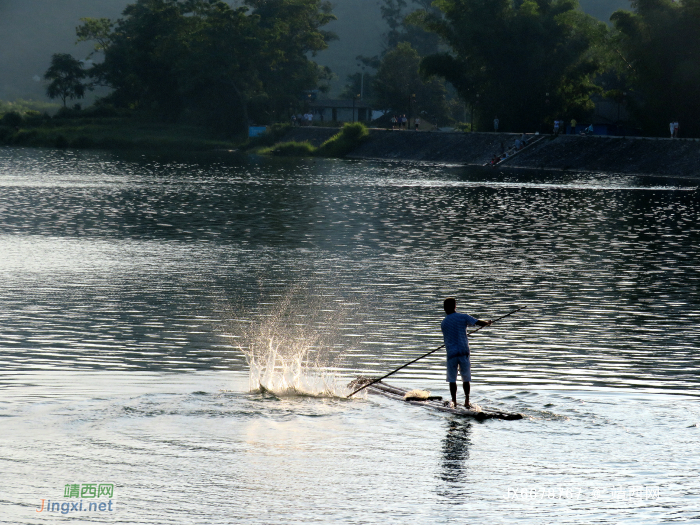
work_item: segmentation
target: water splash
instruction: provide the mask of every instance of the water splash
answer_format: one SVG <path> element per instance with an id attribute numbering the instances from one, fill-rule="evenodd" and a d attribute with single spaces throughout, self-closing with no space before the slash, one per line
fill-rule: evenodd
<path id="1" fill-rule="evenodd" d="M 250 324 L 242 332 L 237 346 L 245 356 L 249 366 L 249 382 L 251 392 L 266 391 L 278 396 L 346 397 L 351 391 L 348 386 L 348 380 L 340 375 L 345 345 L 339 341 L 337 328 L 342 320 L 348 317 L 347 308 L 337 306 L 330 310 L 327 305 L 319 304 L 321 294 L 311 294 L 307 286 L 305 292 L 296 287 L 273 305 L 266 304 L 265 322 Z"/>
<path id="2" fill-rule="evenodd" d="M 251 391 L 267 391 L 279 396 L 295 396 L 299 395 L 319 397 L 346 397 L 350 392 L 346 382 L 329 364 L 322 362 L 324 353 L 318 352 L 304 341 L 287 341 L 273 337 L 268 340 L 266 346 L 252 346 L 243 351 L 250 367 L 249 383 Z"/>

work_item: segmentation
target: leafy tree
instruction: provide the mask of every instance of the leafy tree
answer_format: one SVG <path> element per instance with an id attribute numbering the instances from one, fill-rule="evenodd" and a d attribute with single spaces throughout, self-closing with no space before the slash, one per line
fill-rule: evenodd
<path id="1" fill-rule="evenodd" d="M 627 88 L 630 93 L 630 109 L 647 132 L 659 135 L 668 135 L 668 123 L 677 119 L 682 122 L 682 131 L 685 135 L 700 136 L 700 58 L 700 0 L 688 0 L 678 3 L 667 0 L 638 0 L 631 2 L 635 12 L 616 11 L 610 19 L 618 32 L 612 43 L 621 58 L 620 69 L 627 82 Z"/>
<path id="2" fill-rule="evenodd" d="M 176 0 L 139 0 L 134 4 L 127 5 L 123 13 L 124 17 L 114 23 L 112 32 L 106 35 L 92 31 L 89 26 L 92 20 L 87 20 L 77 30 L 78 38 L 99 37 L 98 46 L 103 42 L 104 61 L 93 68 L 91 74 L 100 83 L 114 89 L 106 100 L 116 105 L 134 109 L 151 111 L 168 120 L 175 120 L 183 110 L 183 101 L 179 88 L 178 62 L 187 54 L 188 36 L 194 32 L 200 21 L 193 11 L 193 6 Z"/>
<path id="3" fill-rule="evenodd" d="M 476 119 L 482 126 L 498 115 L 501 121 L 501 129 L 514 131 L 538 129 L 543 121 L 566 115 L 579 118 L 593 107 L 590 95 L 601 90 L 592 81 L 602 68 L 601 58 L 597 50 L 603 44 L 608 27 L 580 11 L 576 0 L 439 0 L 434 3 L 442 12 L 441 16 L 425 11 L 415 13 L 408 18 L 437 34 L 450 46 L 451 52 L 431 54 L 422 61 L 421 70 L 424 74 L 440 75 L 451 83 L 466 103 L 476 108 Z"/>
<path id="4" fill-rule="evenodd" d="M 437 121 L 445 120 L 447 113 L 447 106 L 445 100 L 446 89 L 443 82 L 434 78 L 424 80 L 419 73 L 420 57 L 417 52 L 406 41 L 398 44 L 396 48 L 385 55 L 378 69 L 373 86 L 376 96 L 376 104 L 383 108 L 388 108 L 397 113 L 415 116 L 424 116 L 430 120 Z"/>
<path id="5" fill-rule="evenodd" d="M 248 16 L 246 8 L 231 9 L 224 4 L 218 4 L 215 10 L 209 12 L 206 22 L 199 25 L 191 36 L 187 52 L 178 60 L 175 71 L 179 82 L 179 91 L 182 95 L 187 109 L 189 120 L 209 125 L 218 130 L 242 133 L 247 131 L 250 109 L 259 99 L 270 100 L 264 94 L 264 87 L 258 73 L 258 61 L 264 53 L 264 45 L 256 19 Z"/>
<path id="6" fill-rule="evenodd" d="M 113 22 L 107 18 L 101 18 L 97 19 L 91 18 L 81 18 L 82 25 L 75 29 L 79 42 L 88 41 L 95 41 L 94 49 L 90 56 L 97 52 L 105 51 L 110 45 L 112 37 Z"/>
<path id="7" fill-rule="evenodd" d="M 308 57 L 314 57 L 321 51 L 327 48 L 329 42 L 337 38 L 336 34 L 320 29 L 336 18 L 331 12 L 331 3 L 325 0 L 246 0 L 246 4 L 253 8 L 251 16 L 259 18 L 260 36 L 265 44 L 262 55 L 258 59 L 257 68 L 265 94 L 265 104 L 257 107 L 258 120 L 265 122 L 277 120 L 287 115 L 289 108 L 299 105 L 301 95 L 316 88 L 320 81 L 327 80 L 329 73 L 328 68 L 321 68 Z"/>
<path id="8" fill-rule="evenodd" d="M 330 72 L 308 58 L 324 48 L 334 36 L 320 28 L 335 18 L 330 11 L 330 4 L 322 0 L 246 0 L 243 6 L 234 8 L 218 0 L 138 0 L 125 8 L 122 18 L 114 22 L 104 19 L 85 19 L 77 31 L 78 39 L 96 41 L 95 51 L 103 52 L 105 60 L 92 68 L 91 75 L 99 82 L 114 89 L 106 99 L 118 106 L 151 112 L 167 120 L 196 120 L 222 130 L 241 132 L 247 128 L 249 118 L 264 124 L 283 116 L 291 106 L 300 104 L 303 93 L 329 78 Z"/>
<path id="9" fill-rule="evenodd" d="M 69 54 L 58 53 L 53 55 L 49 69 L 45 73 L 44 78 L 50 82 L 47 88 L 47 94 L 51 99 L 60 98 L 65 108 L 68 99 L 80 99 L 84 97 L 87 87 L 82 81 L 86 77 L 86 73 L 81 62 L 73 57 Z"/>

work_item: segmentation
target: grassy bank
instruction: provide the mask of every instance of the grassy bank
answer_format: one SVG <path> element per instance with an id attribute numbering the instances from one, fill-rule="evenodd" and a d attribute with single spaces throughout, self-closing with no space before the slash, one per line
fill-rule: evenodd
<path id="1" fill-rule="evenodd" d="M 345 156 L 357 147 L 369 137 L 369 132 L 366 126 L 361 123 L 346 123 L 338 133 L 317 147 L 308 142 L 285 142 L 277 143 L 271 146 L 260 148 L 256 151 L 263 155 L 286 156 L 298 156 L 303 157 L 314 156 L 336 158 L 341 158 Z"/>
<path id="2" fill-rule="evenodd" d="M 236 147 L 236 143 L 216 135 L 203 127 L 143 121 L 127 116 L 62 118 L 43 115 L 20 115 L 16 113 L 7 113 L 0 120 L 0 144 L 39 147 L 68 148 L 178 150 L 201 151 L 219 149 L 228 149 Z"/>
<path id="3" fill-rule="evenodd" d="M 263 136 L 250 139 L 243 137 L 237 140 L 219 135 L 209 129 L 191 125 L 162 123 L 111 108 L 90 108 L 86 110 L 61 110 L 54 117 L 31 110 L 23 113 L 12 111 L 0 116 L 0 144 L 19 146 L 82 149 L 152 150 L 205 151 L 224 149 L 235 149 L 269 155 L 284 156 L 300 156 L 343 157 L 364 141 L 369 135 L 367 127 L 360 123 L 346 124 L 338 133 L 317 147 L 307 142 L 280 142 L 292 127 L 288 124 L 273 124 Z"/>

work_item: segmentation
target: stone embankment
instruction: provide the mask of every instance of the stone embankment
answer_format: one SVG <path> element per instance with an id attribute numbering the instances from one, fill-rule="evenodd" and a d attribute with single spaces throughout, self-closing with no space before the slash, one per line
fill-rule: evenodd
<path id="1" fill-rule="evenodd" d="M 370 130 L 370 138 L 347 156 L 351 158 L 366 158 L 406 160 L 449 163 L 482 165 L 489 162 L 494 155 L 509 147 L 519 135 L 503 133 L 475 133 L 374 130 Z"/>
<path id="2" fill-rule="evenodd" d="M 500 164 L 498 168 L 517 168 L 656 175 L 678 177 L 700 177 L 700 139 L 667 139 L 561 135 L 557 137 L 548 136 Z M 518 134 L 403 131 L 371 129 L 369 139 L 349 154 L 349 158 L 417 161 L 474 165 L 486 165 L 495 154 L 512 145 Z M 338 129 L 309 127 L 292 129 L 283 140 L 308 141 L 316 146 L 337 133 Z"/>
<path id="3" fill-rule="evenodd" d="M 502 166 L 526 168 L 631 174 L 642 174 L 684 177 L 700 177 L 700 141 L 693 139 L 661 139 L 636 137 L 632 138 L 595 136 L 579 136 L 563 135 L 537 144 L 506 161 Z"/>

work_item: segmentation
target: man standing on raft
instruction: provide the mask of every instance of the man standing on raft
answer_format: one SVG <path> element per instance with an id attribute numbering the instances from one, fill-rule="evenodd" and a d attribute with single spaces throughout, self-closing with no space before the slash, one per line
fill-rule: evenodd
<path id="1" fill-rule="evenodd" d="M 470 366 L 470 354 L 466 330 L 468 326 L 491 326 L 492 320 L 482 321 L 468 315 L 456 312 L 456 298 L 447 298 L 444 302 L 444 308 L 446 315 L 441 324 L 444 341 L 447 352 L 447 378 L 454 407 L 457 407 L 457 375 L 458 367 L 462 377 L 465 396 L 465 407 L 470 408 L 469 400 L 471 375 Z"/>

